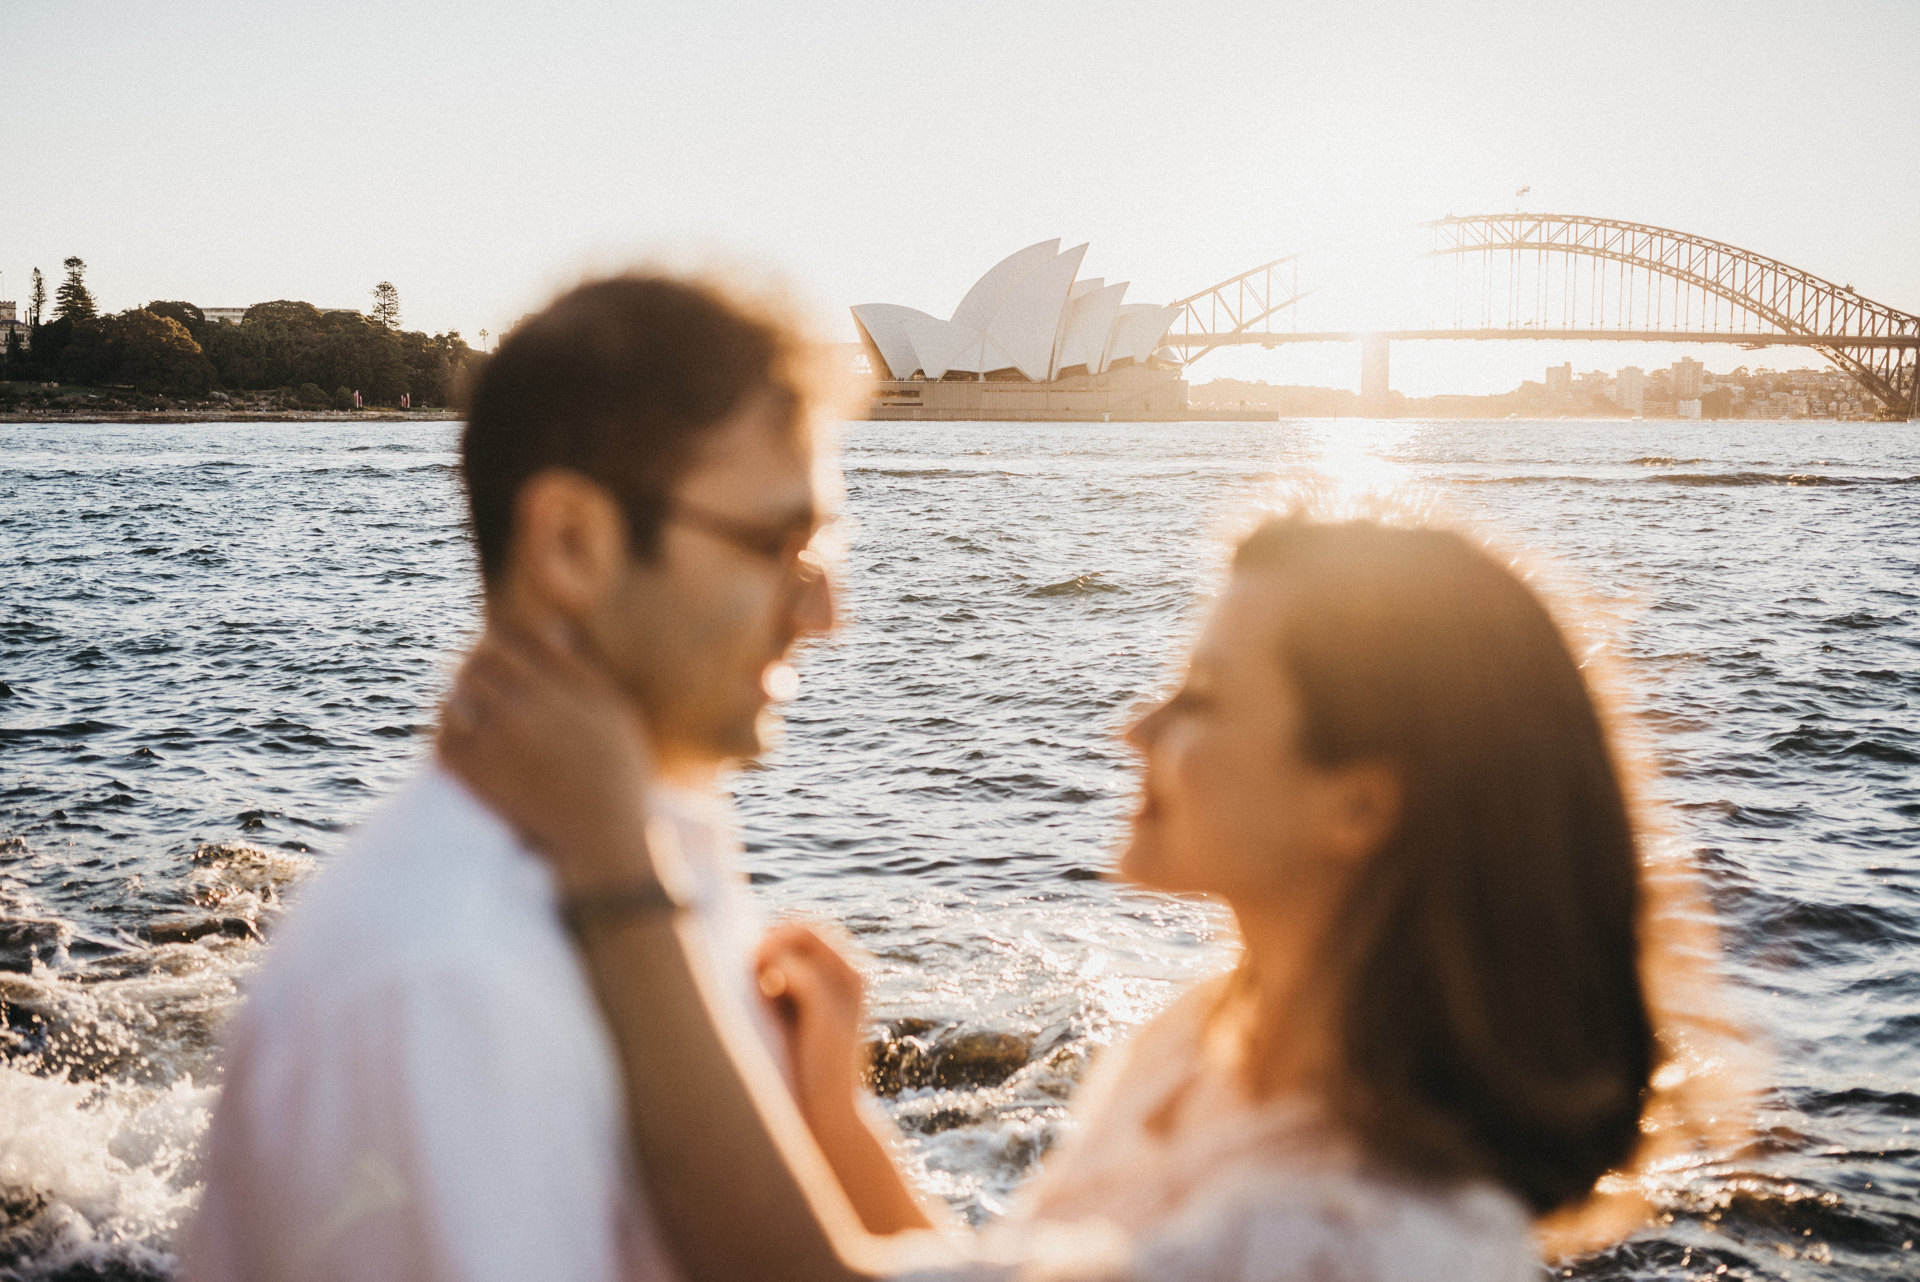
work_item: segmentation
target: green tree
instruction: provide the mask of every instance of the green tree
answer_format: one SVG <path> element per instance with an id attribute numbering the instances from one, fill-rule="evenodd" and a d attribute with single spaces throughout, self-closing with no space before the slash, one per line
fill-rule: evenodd
<path id="1" fill-rule="evenodd" d="M 46 328 L 51 332 L 66 331 L 67 338 L 49 358 L 48 369 L 56 372 L 63 383 L 97 385 L 113 381 L 114 369 L 106 327 L 96 318 L 77 320 L 70 316 L 62 316 Z"/>
<path id="2" fill-rule="evenodd" d="M 402 336 L 357 313 L 341 311 L 324 314 L 325 333 L 317 348 L 307 353 L 309 376 L 321 385 L 344 385 L 360 391 L 367 405 L 395 405 L 409 389 L 409 370 L 405 359 Z"/>
<path id="3" fill-rule="evenodd" d="M 63 317 L 34 327 L 30 331 L 30 358 L 44 377 L 55 377 L 59 371 L 61 357 L 67 345 L 72 341 L 75 331 L 75 321 Z"/>
<path id="4" fill-rule="evenodd" d="M 290 300 L 277 300 L 249 306 L 239 325 L 206 326 L 199 335 L 220 384 L 226 388 L 258 390 L 291 387 L 316 379 L 309 366 L 324 335 L 321 312 L 309 303 Z"/>
<path id="5" fill-rule="evenodd" d="M 144 310 L 158 316 L 170 317 L 176 320 L 197 338 L 207 321 L 201 308 L 188 302 L 175 300 L 156 300 L 148 303 Z"/>
<path id="6" fill-rule="evenodd" d="M 451 405 L 468 369 L 483 358 L 456 333 L 433 335 L 390 328 L 365 315 L 349 311 L 321 311 L 305 301 L 278 300 L 250 306 L 239 325 L 196 324 L 187 304 L 155 302 L 143 310 L 180 321 L 200 345 L 210 366 L 214 385 L 233 390 L 297 389 L 309 383 L 321 389 L 333 388 L 336 401 L 342 389 L 360 392 L 366 405 L 395 405 L 407 395 L 417 407 Z M 296 403 L 296 393 L 286 392 L 288 403 Z"/>
<path id="7" fill-rule="evenodd" d="M 370 291 L 375 302 L 369 316 L 377 324 L 391 331 L 398 331 L 400 319 L 400 306 L 397 288 L 389 281 L 381 281 Z"/>
<path id="8" fill-rule="evenodd" d="M 431 336 L 418 332 L 404 332 L 399 335 L 402 350 L 408 369 L 408 386 L 414 408 L 446 406 L 454 403 L 468 367 L 482 359 L 481 355 L 468 345 L 457 331 Z"/>
<path id="9" fill-rule="evenodd" d="M 54 365 L 63 381 L 86 384 L 130 386 L 141 393 L 200 398 L 210 390 L 213 370 L 199 345 L 181 322 L 140 308 L 119 315 L 76 322 L 63 318 L 44 328 L 50 333 L 70 326 L 70 340 L 61 345 Z"/>
<path id="10" fill-rule="evenodd" d="M 319 329 L 322 317 L 320 310 L 308 302 L 291 300 L 276 300 L 254 304 L 249 307 L 243 315 L 242 323 L 262 322 L 279 322 L 295 326 Z"/>
<path id="11" fill-rule="evenodd" d="M 85 263 L 77 255 L 64 260 L 67 276 L 55 293 L 55 314 L 57 319 L 71 319 L 77 322 L 95 319 L 96 309 L 93 298 L 84 283 Z"/>
<path id="12" fill-rule="evenodd" d="M 144 309 L 137 309 L 109 319 L 105 324 L 107 372 L 112 381 L 132 384 L 138 391 L 184 397 L 204 397 L 211 388 L 211 368 L 201 348 L 182 321 Z"/>
<path id="13" fill-rule="evenodd" d="M 44 277 L 41 271 L 37 267 L 32 270 L 32 280 L 27 319 L 30 326 L 37 327 L 43 322 L 47 296 Z"/>

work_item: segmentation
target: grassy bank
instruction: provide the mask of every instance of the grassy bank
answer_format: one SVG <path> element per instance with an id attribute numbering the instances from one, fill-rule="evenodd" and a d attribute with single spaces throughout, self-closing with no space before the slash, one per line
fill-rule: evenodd
<path id="1" fill-rule="evenodd" d="M 245 422 L 268 421 L 434 421 L 458 418 L 457 411 L 445 407 L 340 409 L 325 401 L 303 400 L 290 391 L 219 394 L 203 399 L 175 399 L 136 392 L 130 388 L 0 380 L 0 422 Z"/>

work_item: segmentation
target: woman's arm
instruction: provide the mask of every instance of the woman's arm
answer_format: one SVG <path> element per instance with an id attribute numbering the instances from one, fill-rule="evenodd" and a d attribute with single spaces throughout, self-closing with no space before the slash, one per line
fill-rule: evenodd
<path id="1" fill-rule="evenodd" d="M 758 1040 L 745 1030 L 720 1026 L 674 912 L 641 906 L 641 891 L 660 886 L 646 838 L 644 742 L 626 699 L 599 673 L 556 640 L 485 638 L 469 657 L 448 706 L 440 743 L 441 757 L 546 856 L 565 902 L 608 908 L 574 914 L 579 947 L 624 1067 L 630 1126 L 663 1229 L 690 1282 L 844 1282 L 877 1276 L 884 1269 L 882 1242 L 865 1231 Z"/>
<path id="2" fill-rule="evenodd" d="M 625 1069 L 629 1124 L 659 1219 L 689 1282 L 758 1282 L 776 1278 L 802 1282 L 848 1282 L 881 1274 L 880 1255 L 790 1101 L 765 1050 L 748 1035 L 718 1027 L 675 919 L 654 913 L 580 931 L 580 948 Z"/>

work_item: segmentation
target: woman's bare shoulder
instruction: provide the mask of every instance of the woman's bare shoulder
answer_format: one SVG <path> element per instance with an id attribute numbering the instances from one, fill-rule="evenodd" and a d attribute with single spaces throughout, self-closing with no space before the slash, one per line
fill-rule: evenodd
<path id="1" fill-rule="evenodd" d="M 1231 979 L 1230 974 L 1222 974 L 1201 981 L 1185 990 L 1157 1014 L 1141 1025 L 1107 1051 L 1101 1066 L 1111 1073 L 1132 1062 L 1161 1061 L 1170 1054 L 1183 1061 L 1197 1055 L 1209 1020 L 1220 1005 Z"/>
<path id="2" fill-rule="evenodd" d="M 1218 1004 L 1228 978 L 1221 975 L 1191 987 L 1148 1021 L 1095 1055 L 1093 1063 L 1074 1095 L 1073 1110 L 1077 1127 L 1112 1125 L 1115 1110 L 1138 1106 L 1145 1097 L 1155 1096 L 1189 1074 L 1197 1056 L 1208 1017 Z"/>

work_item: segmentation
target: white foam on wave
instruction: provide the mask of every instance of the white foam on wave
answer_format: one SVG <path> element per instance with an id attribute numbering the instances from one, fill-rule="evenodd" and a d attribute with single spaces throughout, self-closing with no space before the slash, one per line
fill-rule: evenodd
<path id="1" fill-rule="evenodd" d="M 12 1013 L 0 1032 L 0 1279 L 174 1277 L 175 1241 L 201 1191 L 201 1149 L 218 1088 L 214 1081 L 218 1029 L 234 1008 L 239 981 L 260 957 L 260 945 L 250 936 L 233 937 L 220 928 L 229 920 L 269 925 L 282 909 L 281 891 L 313 871 L 308 855 L 236 842 L 203 843 L 191 855 L 180 912 L 151 920 L 212 932 L 73 964 L 34 964 L 24 973 L 0 973 L 0 1005 Z"/>
<path id="2" fill-rule="evenodd" d="M 144 1272 L 163 1277 L 173 1274 L 175 1236 L 200 1196 L 199 1152 L 217 1090 L 184 1077 L 166 1086 L 78 1082 L 0 1066 L 0 1188 L 12 1223 L 0 1231 L 0 1272 L 25 1279 L 90 1269 Z"/>

